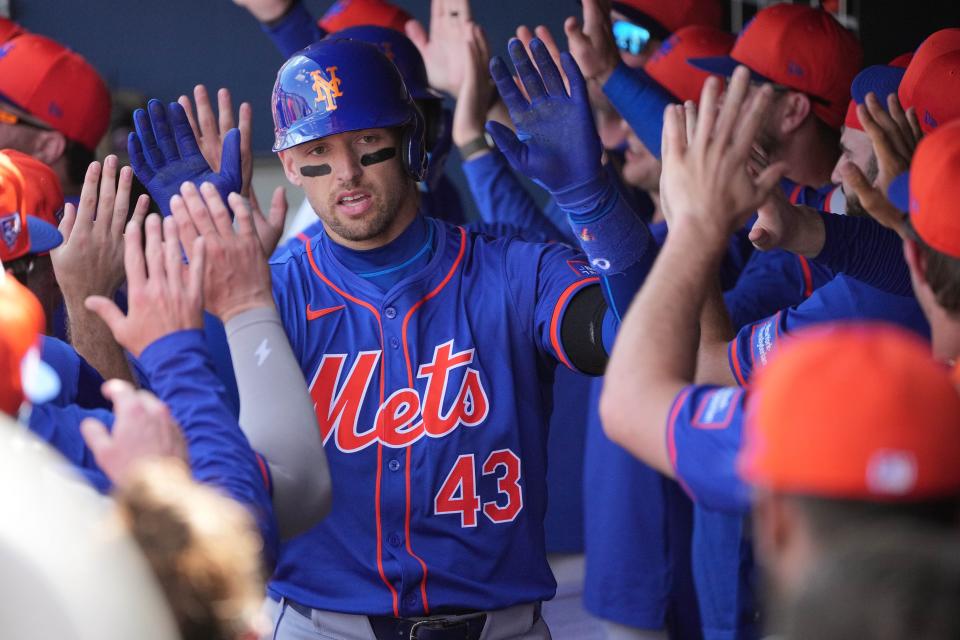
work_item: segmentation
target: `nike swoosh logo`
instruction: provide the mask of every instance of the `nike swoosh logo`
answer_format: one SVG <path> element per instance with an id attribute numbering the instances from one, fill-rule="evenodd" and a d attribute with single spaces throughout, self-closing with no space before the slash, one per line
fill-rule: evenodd
<path id="1" fill-rule="evenodd" d="M 344 309 L 346 305 L 342 305 L 316 310 L 312 310 L 308 303 L 306 310 L 306 314 L 308 321 L 314 320 L 334 312 Z"/>

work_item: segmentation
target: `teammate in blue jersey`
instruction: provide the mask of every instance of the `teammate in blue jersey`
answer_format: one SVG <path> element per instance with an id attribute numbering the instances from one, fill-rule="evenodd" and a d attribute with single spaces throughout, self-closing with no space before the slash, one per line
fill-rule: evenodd
<path id="1" fill-rule="evenodd" d="M 394 66 L 373 47 L 355 40 L 321 40 L 293 57 L 279 71 L 273 101 L 278 150 L 288 179 L 302 188 L 324 224 L 324 233 L 310 240 L 304 250 L 272 264 L 273 287 L 259 278 L 245 284 L 230 276 L 231 295 L 277 308 L 310 389 L 333 478 L 333 510 L 321 524 L 284 544 L 269 591 L 278 602 L 276 637 L 368 637 L 410 633 L 414 626 L 447 627 L 463 636 L 496 638 L 549 637 L 537 605 L 556 591 L 544 551 L 546 417 L 550 409 L 549 389 L 556 363 L 598 374 L 606 361 L 605 345 L 615 332 L 617 307 L 624 308 L 650 266 L 650 235 L 602 170 L 600 144 L 592 125 L 583 78 L 568 54 L 561 59 L 572 90 L 568 96 L 559 72 L 541 41 L 531 42 L 536 68 L 518 41 L 510 42 L 510 53 L 532 102 L 522 97 L 503 61 L 495 59 L 490 70 L 518 128 L 519 138 L 504 127 L 491 125 L 491 133 L 514 167 L 546 187 L 567 212 L 586 252 L 476 234 L 418 214 L 416 181 L 424 174 L 423 124 Z M 200 194 L 188 183 L 170 205 L 180 225 L 222 244 L 234 236 L 185 223 L 192 208 L 226 210 L 214 186 L 205 184 Z M 228 200 L 235 213 L 246 205 L 233 194 Z"/>

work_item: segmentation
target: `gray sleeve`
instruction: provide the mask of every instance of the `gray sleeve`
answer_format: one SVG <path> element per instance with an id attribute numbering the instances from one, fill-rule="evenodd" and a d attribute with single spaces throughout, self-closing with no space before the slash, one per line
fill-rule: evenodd
<path id="1" fill-rule="evenodd" d="M 313 407 L 306 383 L 289 343 L 277 310 L 271 307 L 248 310 L 231 319 L 225 326 L 240 397 L 240 425 L 254 449 L 268 461 L 273 483 L 273 504 L 281 535 L 285 539 L 298 535 L 313 527 L 329 513 L 331 498 L 331 483 L 328 466 Z"/>

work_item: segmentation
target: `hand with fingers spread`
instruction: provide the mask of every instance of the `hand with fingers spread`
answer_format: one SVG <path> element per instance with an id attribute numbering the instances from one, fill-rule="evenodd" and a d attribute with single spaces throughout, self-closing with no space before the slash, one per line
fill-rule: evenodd
<path id="1" fill-rule="evenodd" d="M 178 331 L 201 328 L 203 324 L 203 271 L 205 260 L 202 238 L 192 239 L 189 244 L 190 266 L 184 266 L 177 228 L 172 217 L 162 221 L 159 215 L 153 213 L 145 220 L 143 235 L 138 226 L 131 222 L 127 227 L 124 242 L 124 262 L 127 273 L 128 310 L 125 316 L 111 299 L 101 296 L 92 296 L 86 300 L 86 307 L 98 315 L 110 329 L 118 343 L 138 358 L 144 349 L 158 339 Z M 142 235 L 146 236 L 145 247 L 141 243 Z"/>
<path id="2" fill-rule="evenodd" d="M 537 39 L 532 40 L 531 49 L 536 67 L 519 39 L 512 39 L 508 46 L 511 59 L 530 98 L 526 100 L 517 87 L 505 63 L 498 56 L 491 61 L 491 74 L 517 128 L 516 134 L 499 123 L 489 122 L 487 126 L 497 145 L 514 168 L 553 193 L 576 187 L 596 177 L 601 170 L 601 144 L 594 125 L 584 79 L 570 53 L 561 53 L 561 63 L 571 87 L 568 95 L 560 74 L 543 42 Z"/>
<path id="3" fill-rule="evenodd" d="M 736 69 L 720 104 L 720 81 L 716 78 L 708 78 L 701 96 L 700 107 L 691 132 L 687 131 L 685 114 L 674 106 L 666 108 L 663 138 L 663 168 L 661 180 L 661 194 L 669 204 L 673 226 L 683 225 L 708 235 L 711 240 L 725 240 L 765 201 L 785 170 L 783 163 L 776 163 L 765 168 L 756 176 L 747 169 L 754 141 L 771 102 L 772 88 L 765 86 L 748 99 L 750 77 L 747 69 L 741 66 Z"/>
<path id="4" fill-rule="evenodd" d="M 87 418 L 80 424 L 80 430 L 98 465 L 114 484 L 122 484 L 134 468 L 143 461 L 160 458 L 176 458 L 188 464 L 187 446 L 182 431 L 165 404 L 150 392 L 136 389 L 127 382 L 115 379 L 102 384 L 102 394 L 113 403 L 114 423 L 111 431 L 101 422 L 93 418 Z"/>
<path id="5" fill-rule="evenodd" d="M 922 137 L 922 132 L 913 107 L 904 113 L 896 94 L 889 94 L 888 99 L 888 110 L 885 110 L 873 92 L 867 94 L 865 103 L 857 107 L 857 114 L 864 129 L 870 138 L 877 158 L 878 174 L 875 183 L 882 193 L 886 192 L 894 178 L 908 170 L 917 145 Z"/>
<path id="6" fill-rule="evenodd" d="M 235 119 L 230 90 L 222 87 L 217 93 L 217 115 L 215 116 L 208 92 L 204 85 L 196 85 L 193 91 L 193 103 L 187 95 L 181 95 L 177 101 L 183 108 L 201 152 L 204 158 L 214 172 L 220 172 L 224 138 L 233 129 L 238 127 L 240 134 L 240 147 L 242 186 L 240 193 L 248 198 L 252 176 L 252 106 L 246 102 L 241 103 Z M 194 104 L 197 110 L 194 114 Z"/>
<path id="7" fill-rule="evenodd" d="M 231 192 L 240 192 L 243 187 L 243 178 L 240 130 L 232 129 L 223 136 L 219 170 L 215 172 L 201 152 L 183 106 L 174 102 L 165 107 L 159 100 L 150 100 L 146 111 L 139 109 L 134 113 L 135 133 L 131 133 L 128 139 L 128 150 L 134 172 L 146 187 L 164 215 L 170 215 L 170 199 L 178 193 L 181 184 L 188 181 L 197 184 L 208 182 L 214 185 L 224 198 Z"/>
<path id="8" fill-rule="evenodd" d="M 464 79 L 464 70 L 461 61 L 463 42 L 469 37 L 472 26 L 469 0 L 432 0 L 429 35 L 420 21 L 412 20 L 405 25 L 406 34 L 419 50 L 426 66 L 430 86 L 457 99 Z"/>
<path id="9" fill-rule="evenodd" d="M 171 199 L 172 216 L 175 221 L 189 261 L 193 263 L 194 257 L 192 248 L 197 238 L 203 238 L 205 259 L 203 283 L 206 309 L 225 323 L 238 314 L 254 308 L 270 308 L 274 306 L 269 268 L 263 245 L 257 231 L 254 215 L 248 203 L 237 193 L 229 194 L 229 209 L 213 184 L 204 183 L 198 188 L 191 183 L 183 183 L 180 194 Z M 231 208 L 236 219 L 236 230 L 232 223 L 230 214 Z"/>
<path id="10" fill-rule="evenodd" d="M 124 281 L 123 254 L 123 232 L 127 221 L 133 173 L 128 166 L 121 167 L 117 178 L 118 159 L 110 154 L 101 166 L 98 162 L 91 163 L 86 172 L 78 206 L 67 202 L 59 229 L 64 239 L 60 247 L 50 253 L 58 282 L 68 304 L 76 301 L 80 304 L 89 295 L 112 296 Z M 141 224 L 149 206 L 149 198 L 144 195 L 138 199 L 132 216 L 137 225 Z"/>
<path id="11" fill-rule="evenodd" d="M 568 41 L 568 48 L 586 77 L 602 86 L 609 77 L 621 59 L 613 35 L 612 24 L 610 16 L 611 6 L 610 0 L 583 0 L 583 25 L 574 17 L 568 17 L 564 24 L 564 28 Z"/>

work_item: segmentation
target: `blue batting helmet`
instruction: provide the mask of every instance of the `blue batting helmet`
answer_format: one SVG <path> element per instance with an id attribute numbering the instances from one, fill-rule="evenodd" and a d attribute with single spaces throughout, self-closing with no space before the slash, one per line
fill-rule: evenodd
<path id="1" fill-rule="evenodd" d="M 354 39 L 329 38 L 317 42 L 293 55 L 279 70 L 273 90 L 271 103 L 275 129 L 275 142 L 272 151 L 278 152 L 303 143 L 344 132 L 375 128 L 402 127 L 401 155 L 408 173 L 417 180 L 422 180 L 426 169 L 426 155 L 424 145 L 424 121 L 395 65 L 374 46 Z"/>
<path id="2" fill-rule="evenodd" d="M 411 96 L 416 100 L 444 99 L 441 94 L 430 88 L 425 64 L 419 51 L 412 41 L 402 33 L 390 28 L 371 25 L 363 25 L 346 28 L 330 34 L 327 39 L 354 39 L 374 45 L 397 67 Z"/>

